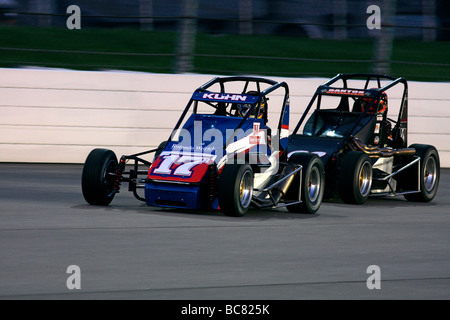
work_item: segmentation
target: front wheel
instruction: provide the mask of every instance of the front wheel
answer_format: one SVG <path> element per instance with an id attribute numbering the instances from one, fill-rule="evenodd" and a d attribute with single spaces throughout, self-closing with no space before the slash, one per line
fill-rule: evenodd
<path id="1" fill-rule="evenodd" d="M 357 204 L 361 204 L 365 203 L 369 196 L 372 185 L 372 163 L 368 155 L 359 151 L 350 151 L 343 157 L 339 177 L 339 186 L 342 200 L 346 203 Z"/>
<path id="2" fill-rule="evenodd" d="M 116 171 L 118 164 L 117 157 L 113 151 L 104 149 L 94 149 L 88 156 L 83 167 L 82 178 L 82 192 L 85 199 L 89 204 L 106 206 L 110 204 L 116 193 L 113 187 Z"/>
<path id="3" fill-rule="evenodd" d="M 225 215 L 229 216 L 240 217 L 246 214 L 251 204 L 253 193 L 253 189 L 254 175 L 251 166 L 248 164 L 241 165 L 237 164 L 226 164 L 224 167 L 220 176 L 218 190 L 218 196 L 220 209 Z"/>
<path id="4" fill-rule="evenodd" d="M 420 191 L 419 193 L 404 194 L 405 198 L 410 201 L 421 202 L 429 202 L 434 199 L 437 192 L 440 176 L 440 161 L 438 153 L 435 147 L 428 145 L 414 144 L 409 147 L 416 149 L 416 155 L 420 157 L 419 185 Z"/>
<path id="5" fill-rule="evenodd" d="M 289 158 L 289 162 L 302 165 L 301 175 L 297 174 L 287 192 L 286 196 L 286 200 L 291 200 L 300 199 L 301 203 L 287 206 L 288 211 L 294 213 L 302 213 L 313 214 L 317 212 L 321 205 L 323 197 L 325 185 L 325 178 L 324 167 L 321 159 L 316 154 L 308 153 L 295 153 Z M 300 183 L 300 177 L 301 179 L 301 186 Z"/>

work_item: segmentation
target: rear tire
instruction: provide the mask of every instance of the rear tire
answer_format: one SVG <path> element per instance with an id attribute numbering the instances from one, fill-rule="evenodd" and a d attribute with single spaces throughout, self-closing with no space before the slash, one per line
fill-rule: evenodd
<path id="1" fill-rule="evenodd" d="M 301 170 L 301 193 L 300 197 L 301 203 L 287 206 L 288 211 L 294 213 L 300 213 L 313 214 L 317 212 L 321 205 L 324 193 L 325 185 L 325 178 L 324 167 L 321 159 L 316 154 L 310 153 L 295 153 L 289 158 L 289 162 L 302 165 L 303 169 Z M 299 174 L 297 174 L 287 192 L 286 196 L 286 200 L 293 200 L 299 198 L 300 176 Z"/>
<path id="2" fill-rule="evenodd" d="M 105 206 L 109 205 L 115 196 L 115 190 L 113 189 L 114 177 L 109 173 L 115 173 L 118 165 L 117 157 L 113 151 L 104 149 L 94 149 L 88 156 L 83 167 L 82 178 L 82 192 L 85 199 L 89 204 Z"/>
<path id="3" fill-rule="evenodd" d="M 359 151 L 350 151 L 343 157 L 339 177 L 339 186 L 342 200 L 346 203 L 355 204 L 361 204 L 365 203 L 369 196 L 372 185 L 372 163 L 368 155 Z"/>
<path id="4" fill-rule="evenodd" d="M 420 170 L 419 172 L 420 176 L 419 180 L 420 186 L 420 193 L 405 194 L 404 196 L 408 201 L 421 202 L 429 202 L 434 199 L 437 192 L 440 176 L 440 162 L 439 155 L 435 147 L 428 145 L 418 144 L 414 144 L 409 147 L 416 149 L 416 155 L 421 158 L 420 165 Z"/>
<path id="5" fill-rule="evenodd" d="M 226 164 L 223 169 L 219 179 L 218 194 L 220 209 L 226 216 L 240 217 L 245 215 L 250 207 L 253 193 L 253 189 L 254 175 L 251 166 L 248 164 L 241 165 L 237 164 Z"/>

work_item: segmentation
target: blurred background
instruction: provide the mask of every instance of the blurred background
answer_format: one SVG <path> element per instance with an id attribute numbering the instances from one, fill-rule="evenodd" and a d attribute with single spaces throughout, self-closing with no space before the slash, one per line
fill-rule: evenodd
<path id="1" fill-rule="evenodd" d="M 278 77 L 289 83 L 291 103 L 291 127 L 297 123 L 319 84 L 339 73 L 377 72 L 407 78 L 409 87 L 409 138 L 411 142 L 433 144 L 440 152 L 443 166 L 450 167 L 449 127 L 450 75 L 450 0 L 438 0 L 217 0 L 0 0 L 0 162 L 83 163 L 91 149 L 98 147 L 114 150 L 118 154 L 131 154 L 156 147 L 169 136 L 192 91 L 216 75 L 256 75 L 271 78 Z M 401 101 L 402 93 L 390 92 L 390 110 Z M 271 103 L 271 119 L 278 119 L 277 103 Z M 380 17 L 368 8 L 373 5 L 378 6 Z M 379 22 L 381 29 L 367 28 Z M 78 6 L 79 12 L 67 9 L 73 5 Z"/>
<path id="2" fill-rule="evenodd" d="M 119 0 L 0 0 L 0 67 L 45 67 L 84 70 L 126 70 L 161 73 L 249 74 L 271 76 L 298 77 L 328 77 L 347 72 L 380 72 L 405 77 L 409 80 L 450 81 L 450 2 L 446 0 L 381 0 L 375 1 L 353 0 Z M 71 5 L 77 5 L 81 10 L 81 29 L 68 30 L 66 23 L 71 14 L 66 9 Z M 371 5 L 379 5 L 381 16 L 381 29 L 369 29 L 366 22 L 374 17 L 366 9 Z"/>

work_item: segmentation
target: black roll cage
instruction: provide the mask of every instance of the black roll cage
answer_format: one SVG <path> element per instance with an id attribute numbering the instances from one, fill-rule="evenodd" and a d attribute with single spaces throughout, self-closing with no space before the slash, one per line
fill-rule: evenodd
<path id="1" fill-rule="evenodd" d="M 407 130 L 407 113 L 408 87 L 406 79 L 402 77 L 397 78 L 387 75 L 364 73 L 355 73 L 351 74 L 339 74 L 318 87 L 298 123 L 292 133 L 295 136 L 306 118 L 316 99 L 318 99 L 316 110 L 320 110 L 321 98 L 323 95 L 334 96 L 340 96 L 341 99 L 350 97 L 354 98 L 361 97 L 361 91 L 364 97 L 372 98 L 369 104 L 359 116 L 352 127 L 347 134 L 339 141 L 337 151 L 346 144 L 353 135 L 355 130 L 360 122 L 364 118 L 375 101 L 379 101 L 382 94 L 389 89 L 400 83 L 404 85 L 401 104 L 397 120 L 394 128 Z M 365 84 L 363 89 L 351 88 L 348 87 L 348 80 L 365 80 Z M 368 88 L 369 83 L 375 79 L 379 88 Z M 339 87 L 331 86 L 342 79 L 343 86 Z M 381 86 L 381 80 L 391 80 L 388 84 Z M 407 144 L 405 131 L 404 146 Z"/>

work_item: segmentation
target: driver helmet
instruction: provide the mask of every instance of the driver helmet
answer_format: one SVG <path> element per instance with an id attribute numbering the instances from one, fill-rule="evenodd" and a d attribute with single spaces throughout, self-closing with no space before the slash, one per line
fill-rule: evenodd
<path id="1" fill-rule="evenodd" d="M 237 104 L 237 116 L 242 117 L 244 117 L 251 108 L 251 104 Z"/>
<path id="2" fill-rule="evenodd" d="M 380 98 L 379 108 L 378 109 L 378 113 L 382 113 L 386 111 L 387 110 L 388 102 L 387 93 L 383 92 Z M 372 102 L 373 98 L 367 98 L 369 97 L 365 98 L 361 98 L 361 111 L 364 112 L 365 108 Z M 371 106 L 369 110 L 367 111 L 370 113 L 375 113 L 377 109 L 378 104 L 378 100 L 376 98 L 374 102 Z"/>
<path id="3" fill-rule="evenodd" d="M 254 118 L 263 119 L 267 111 L 267 100 L 269 100 L 265 97 L 262 97 L 261 101 L 259 105 L 259 113 L 258 110 L 258 106 L 256 106 L 253 112 L 249 116 L 250 118 Z M 238 116 L 243 117 L 244 117 L 251 108 L 251 104 L 238 104 L 237 107 L 238 112 Z M 259 95 L 259 93 L 255 91 L 250 91 L 245 94 L 249 95 Z"/>

